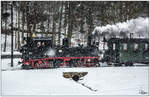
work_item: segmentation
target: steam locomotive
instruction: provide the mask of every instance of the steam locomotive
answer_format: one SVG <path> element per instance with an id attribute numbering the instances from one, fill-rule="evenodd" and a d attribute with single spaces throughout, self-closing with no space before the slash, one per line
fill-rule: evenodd
<path id="1" fill-rule="evenodd" d="M 23 39 L 26 41 L 26 44 L 21 47 L 20 51 L 22 54 L 22 69 L 29 69 L 50 68 L 67 67 L 84 67 L 99 66 L 99 57 L 98 55 L 99 51 L 97 46 L 96 43 L 92 43 L 91 38 L 92 40 L 91 36 L 89 36 L 87 46 L 84 46 L 80 45 L 76 47 L 71 47 L 70 48 L 68 39 L 66 38 L 63 39 L 63 45 L 55 46 L 54 45 L 51 37 L 28 37 Z"/>

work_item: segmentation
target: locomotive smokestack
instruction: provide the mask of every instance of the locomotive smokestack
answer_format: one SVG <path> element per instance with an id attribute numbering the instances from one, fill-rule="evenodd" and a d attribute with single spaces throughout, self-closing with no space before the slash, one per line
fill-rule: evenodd
<path id="1" fill-rule="evenodd" d="M 139 33 L 139 37 L 140 39 L 140 35 Z"/>
<path id="2" fill-rule="evenodd" d="M 63 46 L 65 47 L 69 47 L 69 43 L 68 38 L 64 38 L 63 41 Z"/>
<path id="3" fill-rule="evenodd" d="M 88 37 L 87 46 L 91 46 L 92 36 L 90 34 Z"/>
<path id="4" fill-rule="evenodd" d="M 133 38 L 133 33 L 130 33 L 130 38 Z"/>

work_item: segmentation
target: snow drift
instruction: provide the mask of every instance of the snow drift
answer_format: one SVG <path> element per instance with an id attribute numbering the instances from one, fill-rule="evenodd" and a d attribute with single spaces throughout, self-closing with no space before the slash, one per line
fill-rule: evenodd
<path id="1" fill-rule="evenodd" d="M 45 54 L 49 56 L 54 57 L 56 53 L 56 50 L 51 48 L 49 49 L 48 50 Z"/>
<path id="2" fill-rule="evenodd" d="M 149 94 L 148 85 L 148 67 L 103 67 L 105 68 L 99 67 L 101 68 L 62 68 L 54 69 L 34 70 L 26 70 L 6 71 L 2 71 L 2 94 L 3 96 L 10 95 L 142 95 L 146 96 Z M 95 89 L 98 91 L 92 91 L 70 79 L 67 79 L 62 76 L 63 72 L 69 72 L 69 71 L 73 72 L 80 71 L 88 72 L 88 74 L 81 80 L 79 82 L 83 83 L 93 89 Z"/>

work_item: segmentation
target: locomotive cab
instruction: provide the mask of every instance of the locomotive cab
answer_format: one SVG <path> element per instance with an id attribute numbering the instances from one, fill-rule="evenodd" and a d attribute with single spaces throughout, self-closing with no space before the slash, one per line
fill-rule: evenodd
<path id="1" fill-rule="evenodd" d="M 31 58 L 31 57 L 34 58 L 34 56 L 42 57 L 43 53 L 45 53 L 48 48 L 51 47 L 52 47 L 52 39 L 48 37 L 44 38 L 46 37 L 38 37 L 30 38 L 28 37 L 23 39 L 26 41 L 25 45 L 22 46 L 20 50 L 20 51 L 22 54 L 22 58 L 27 60 Z"/>

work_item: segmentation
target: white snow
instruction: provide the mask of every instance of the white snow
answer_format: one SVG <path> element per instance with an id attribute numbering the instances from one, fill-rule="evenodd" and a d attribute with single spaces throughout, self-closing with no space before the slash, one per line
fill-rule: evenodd
<path id="1" fill-rule="evenodd" d="M 11 55 L 11 52 L 1 52 L 1 55 Z M 14 51 L 13 54 L 16 55 L 21 55 L 21 53 L 16 51 Z"/>
<path id="2" fill-rule="evenodd" d="M 2 71 L 2 95 L 148 95 L 148 67 L 96 67 L 98 68 L 95 67 L 91 68 L 66 68 L 48 69 L 28 70 L 4 71 Z M 95 89 L 99 90 L 95 92 L 94 91 L 90 91 L 88 88 L 84 87 L 80 84 L 77 83 L 70 79 L 67 79 L 62 76 L 64 71 L 65 72 L 69 72 L 68 71 L 74 72 L 79 71 L 88 72 L 88 74 L 81 80 L 80 81 L 94 89 Z M 147 94 L 142 94 L 143 92 Z"/>
<path id="3" fill-rule="evenodd" d="M 6 48 L 7 53 L 9 51 L 10 53 L 11 49 L 11 35 L 7 35 L 7 39 Z M 4 48 L 5 36 L 4 34 L 1 34 L 1 43 L 0 41 L 1 45 L 1 50 L 2 52 Z M 13 48 L 15 48 L 15 45 L 13 45 Z M 15 34 L 14 37 L 13 39 L 15 39 Z M 12 42 L 15 44 L 15 41 Z"/>
<path id="4" fill-rule="evenodd" d="M 21 59 L 19 58 L 14 58 L 13 61 L 13 65 L 15 66 L 11 67 L 11 60 L 9 59 L 1 59 L 1 65 L 2 63 L 1 67 L 2 71 L 9 70 L 20 69 L 21 67 L 22 66 L 18 64 L 19 60 L 21 63 Z"/>
<path id="5" fill-rule="evenodd" d="M 148 66 L 145 66 L 139 67 L 136 65 L 143 65 L 141 64 L 134 64 L 137 66 L 131 67 L 106 67 L 108 65 L 105 63 L 100 66 L 104 66 L 105 67 L 100 67 L 82 68 L 67 68 L 47 69 L 26 70 L 19 70 L 21 67 L 21 65 L 18 65 L 18 61 L 21 61 L 21 59 L 14 59 L 14 67 L 10 67 L 10 59 L 2 59 L 1 63 L 2 65 L 2 95 L 148 95 Z M 79 81 L 90 87 L 97 90 L 96 92 L 92 91 L 87 88 L 82 86 L 82 85 L 77 83 L 70 79 L 67 79 L 62 76 L 64 71 L 65 72 L 88 72 L 88 74 L 81 80 Z"/>

